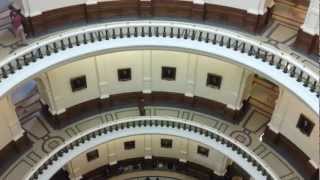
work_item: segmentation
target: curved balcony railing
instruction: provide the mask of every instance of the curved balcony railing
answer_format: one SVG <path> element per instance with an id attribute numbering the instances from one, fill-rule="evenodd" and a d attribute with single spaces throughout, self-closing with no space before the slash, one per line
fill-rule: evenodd
<path id="1" fill-rule="evenodd" d="M 128 133 L 131 129 L 138 133 L 145 134 L 144 130 L 150 128 L 152 133 L 157 133 L 154 129 L 163 129 L 165 130 L 170 129 L 175 132 L 179 132 L 183 131 L 184 134 L 189 134 L 188 138 L 191 137 L 196 141 L 200 140 L 197 135 L 206 138 L 208 144 L 215 148 L 212 144 L 216 143 L 236 154 L 229 154 L 225 151 L 221 152 L 238 163 L 236 159 L 243 161 L 251 165 L 246 170 L 251 175 L 255 173 L 250 172 L 252 169 L 259 174 L 258 177 L 253 175 L 253 178 L 263 180 L 263 179 L 272 180 L 280 180 L 279 177 L 268 164 L 244 145 L 212 128 L 196 122 L 169 117 L 145 116 L 139 116 L 141 117 L 136 117 L 119 120 L 107 123 L 91 129 L 82 132 L 70 139 L 66 141 L 59 147 L 54 150 L 39 162 L 25 177 L 26 180 L 34 180 L 50 178 L 50 177 L 41 178 L 41 176 L 53 170 L 52 166 L 60 160 L 65 160 L 66 157 L 70 157 L 71 152 L 77 152 L 77 154 L 73 154 L 74 157 L 86 150 L 80 151 L 78 147 L 101 137 L 105 142 L 105 135 L 112 136 L 112 133 L 125 134 L 122 136 L 128 136 Z M 65 165 L 61 163 L 59 168 Z M 51 172 L 52 176 L 55 172 Z M 86 146 L 84 147 L 93 148 Z"/>
<path id="2" fill-rule="evenodd" d="M 165 21 L 131 21 L 127 22 L 122 22 L 94 25 L 51 36 L 32 44 L 25 48 L 21 49 L 10 55 L 5 59 L 0 62 L 0 85 L 8 78 L 27 66 L 31 66 L 46 57 L 79 46 L 99 41 L 111 41 L 115 39 L 146 37 L 158 38 L 165 37 L 197 41 L 222 47 L 240 52 L 256 59 L 269 65 L 268 67 L 276 69 L 284 75 L 296 80 L 301 86 L 301 88 L 307 88 L 314 97 L 319 99 L 320 91 L 319 75 L 313 71 L 298 62 L 290 55 L 272 46 L 236 33 L 213 27 L 188 23 Z M 1 97 L 4 93 L 1 93 Z"/>

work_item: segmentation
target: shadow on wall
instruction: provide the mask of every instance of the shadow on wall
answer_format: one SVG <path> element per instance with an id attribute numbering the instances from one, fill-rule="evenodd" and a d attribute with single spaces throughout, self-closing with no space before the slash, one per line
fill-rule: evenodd
<path id="1" fill-rule="evenodd" d="M 7 9 L 9 5 L 10 4 L 15 0 L 0 0 L 0 12 L 1 12 Z"/>
<path id="2" fill-rule="evenodd" d="M 33 91 L 36 90 L 36 81 L 32 80 L 30 81 L 26 82 L 28 83 L 23 84 L 20 86 L 13 92 L 11 97 L 12 97 L 13 104 L 15 104 L 25 99 L 30 96 Z"/>

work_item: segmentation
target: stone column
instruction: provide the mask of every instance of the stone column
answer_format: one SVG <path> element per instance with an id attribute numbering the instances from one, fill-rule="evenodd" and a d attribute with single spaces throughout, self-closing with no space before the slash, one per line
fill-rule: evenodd
<path id="1" fill-rule="evenodd" d="M 229 163 L 229 161 L 228 157 L 227 157 L 223 155 L 223 157 L 222 162 L 221 162 L 219 167 L 216 167 L 218 168 L 214 170 L 215 175 L 219 176 L 220 177 L 224 177 L 227 171 L 227 167 Z"/>
<path id="2" fill-rule="evenodd" d="M 279 93 L 278 98 L 275 103 L 275 107 L 270 121 L 268 124 L 268 128 L 274 132 L 274 133 L 278 134 L 280 129 L 282 125 L 282 120 L 285 116 L 287 112 L 288 109 L 287 102 L 288 97 L 283 88 L 279 88 Z"/>
<path id="3" fill-rule="evenodd" d="M 37 86 L 39 91 L 40 97 L 40 99 L 43 104 L 48 106 L 48 111 L 53 115 L 57 114 L 57 110 L 54 97 L 54 93 L 51 86 L 47 73 L 44 73 L 42 74 L 36 78 Z"/>
<path id="4" fill-rule="evenodd" d="M 307 13 L 305 17 L 305 19 L 304 23 L 301 27 L 301 28 L 304 32 L 309 34 L 312 35 L 319 35 L 319 0 L 311 0 L 309 6 Z"/>
<path id="5" fill-rule="evenodd" d="M 304 24 L 300 27 L 294 46 L 299 49 L 300 49 L 309 54 L 314 53 L 314 54 L 318 54 L 319 48 L 319 0 L 311 0 L 309 6 L 305 19 Z"/>
<path id="6" fill-rule="evenodd" d="M 152 90 L 152 51 L 150 50 L 145 50 L 141 52 L 142 54 L 142 59 L 143 65 L 142 69 L 143 87 L 142 94 L 143 92 L 143 100 L 145 104 L 146 105 L 150 104 L 152 100 L 151 96 Z"/>
<path id="7" fill-rule="evenodd" d="M 25 132 L 22 128 L 20 122 L 18 118 L 15 110 L 15 106 L 13 104 L 10 96 L 6 96 L 0 99 L 0 121 L 1 125 L 0 130 L 0 149 L 12 142 L 14 142 L 15 145 L 18 151 L 23 151 L 24 148 L 26 144 L 27 146 L 29 141 L 25 134 Z"/>
<path id="8" fill-rule="evenodd" d="M 143 65 L 143 93 L 146 94 L 150 94 L 151 92 L 151 88 L 152 84 L 151 79 L 152 81 L 152 74 L 151 70 L 152 64 L 151 57 L 152 59 L 151 51 L 149 50 L 144 50 L 146 51 L 142 51 Z"/>
<path id="9" fill-rule="evenodd" d="M 152 136 L 150 135 L 145 135 L 144 138 L 144 145 L 145 143 L 144 151 L 145 157 L 143 158 L 148 159 L 152 159 Z"/>
<path id="10" fill-rule="evenodd" d="M 253 2 L 248 4 L 247 12 L 244 21 L 244 25 L 247 30 L 254 33 L 261 32 L 265 29 L 267 25 L 270 20 L 270 8 L 268 8 L 269 2 L 266 0 L 258 0 L 255 2 L 254 0 Z"/>
<path id="11" fill-rule="evenodd" d="M 30 12 L 29 11 L 30 7 L 29 9 L 29 1 L 27 0 L 22 0 L 22 1 L 21 5 L 22 3 L 21 12 L 24 16 L 25 17 L 29 17 Z"/>
<path id="12" fill-rule="evenodd" d="M 251 90 L 252 78 L 249 78 L 249 76 L 253 73 L 245 69 L 243 69 L 241 81 L 240 80 L 238 88 L 239 87 L 236 100 L 235 101 L 234 106 L 230 106 L 229 104 L 229 108 L 236 110 L 240 110 L 242 108 L 243 104 L 243 100 L 249 99 L 248 98 L 249 94 Z"/>
<path id="13" fill-rule="evenodd" d="M 78 180 L 82 179 L 82 176 L 78 176 L 74 171 L 74 169 L 72 165 L 72 161 L 70 161 L 66 166 L 65 164 L 64 168 L 69 174 L 69 179 L 72 180 Z"/>
<path id="14" fill-rule="evenodd" d="M 196 76 L 197 63 L 198 59 L 198 55 L 193 54 L 189 54 L 188 57 L 188 62 L 187 79 L 185 91 L 185 96 L 189 97 L 193 97 L 194 95 Z"/>

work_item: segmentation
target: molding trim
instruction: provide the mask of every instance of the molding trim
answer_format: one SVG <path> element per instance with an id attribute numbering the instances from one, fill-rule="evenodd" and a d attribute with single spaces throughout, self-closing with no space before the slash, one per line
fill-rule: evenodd
<path id="1" fill-rule="evenodd" d="M 266 126 L 268 126 L 268 128 L 276 134 L 279 134 L 279 130 L 271 124 L 270 123 Z"/>
<path id="2" fill-rule="evenodd" d="M 144 159 L 150 159 L 154 158 L 150 155 L 146 155 L 145 157 L 144 155 Z"/>
<path id="3" fill-rule="evenodd" d="M 227 172 L 226 168 L 224 172 L 222 172 L 214 171 L 214 174 L 218 176 L 224 177 Z"/>
<path id="4" fill-rule="evenodd" d="M 196 96 L 189 97 L 183 94 L 167 92 L 153 92 L 149 93 L 137 92 L 132 92 L 130 93 L 116 94 L 112 95 L 108 98 L 102 99 L 100 98 L 87 101 L 68 108 L 63 112 L 59 114 L 51 114 L 49 110 L 44 110 L 48 116 L 48 123 L 56 129 L 60 129 L 65 127 L 69 125 L 86 117 L 89 117 L 95 114 L 110 110 L 116 108 L 135 106 L 138 107 L 139 101 L 143 97 L 145 101 L 145 105 L 161 105 L 194 109 L 197 111 L 203 111 L 203 113 L 211 112 L 211 115 L 219 117 L 231 123 L 236 123 L 240 122 L 246 110 L 242 109 L 236 110 L 228 108 L 227 105 L 211 100 Z"/>
<path id="5" fill-rule="evenodd" d="M 108 94 L 104 94 L 100 96 L 100 99 L 106 99 L 110 97 L 110 95 Z"/>
<path id="6" fill-rule="evenodd" d="M 227 108 L 234 110 L 240 110 L 242 107 L 243 106 L 242 103 L 238 106 L 235 106 L 231 104 L 227 104 Z"/>
<path id="7" fill-rule="evenodd" d="M 145 94 L 151 94 L 152 92 L 152 90 L 148 89 L 146 89 L 142 91 L 144 95 Z"/>
<path id="8" fill-rule="evenodd" d="M 57 115 L 64 113 L 66 110 L 67 109 L 61 109 L 59 110 L 58 110 L 54 113 Z"/>
<path id="9" fill-rule="evenodd" d="M 315 169 L 319 169 L 318 164 L 312 160 L 310 158 L 309 162 Z"/>
<path id="10" fill-rule="evenodd" d="M 185 93 L 184 95 L 187 97 L 193 98 L 194 96 L 194 94 L 192 93 Z"/>
<path id="11" fill-rule="evenodd" d="M 20 129 L 22 130 L 18 133 L 20 134 L 15 135 L 13 138 L 14 141 L 17 142 L 22 138 L 23 138 L 24 135 L 25 137 L 25 130 L 24 129 Z M 20 126 L 20 125 L 19 124 L 19 126 Z"/>

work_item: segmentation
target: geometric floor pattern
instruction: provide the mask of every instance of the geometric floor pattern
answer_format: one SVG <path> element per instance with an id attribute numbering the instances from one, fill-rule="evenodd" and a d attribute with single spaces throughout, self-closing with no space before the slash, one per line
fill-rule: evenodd
<path id="1" fill-rule="evenodd" d="M 39 162 L 41 158 L 46 156 L 51 151 L 60 145 L 66 140 L 85 130 L 108 122 L 127 117 L 138 116 L 139 111 L 137 107 L 133 107 L 110 111 L 79 121 L 61 130 L 54 130 L 46 122 L 43 118 L 40 113 L 35 113 L 30 116 L 28 121 L 24 121 L 23 128 L 27 131 L 28 135 L 33 142 L 34 143 L 32 149 L 23 155 L 19 160 L 15 162 L 1 178 L 1 180 L 13 180 L 22 179 L 23 175 Z M 205 124 L 212 127 L 244 144 L 248 147 L 260 157 L 266 161 L 281 177 L 284 180 L 302 179 L 298 175 L 289 164 L 268 147 L 265 143 L 260 142 L 259 137 L 266 126 L 267 122 L 258 111 L 251 109 L 240 124 L 237 125 L 231 124 L 215 117 L 185 109 L 177 108 L 154 106 L 146 106 L 146 115 L 166 116 L 170 116 L 198 122 Z"/>

